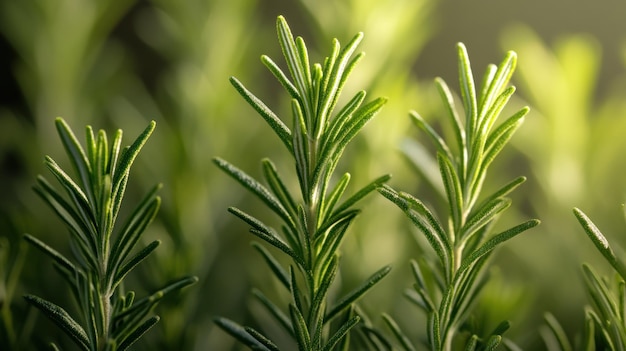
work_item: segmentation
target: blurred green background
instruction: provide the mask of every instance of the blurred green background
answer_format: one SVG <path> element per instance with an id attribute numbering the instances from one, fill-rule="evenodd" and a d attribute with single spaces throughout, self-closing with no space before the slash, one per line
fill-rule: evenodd
<path id="1" fill-rule="evenodd" d="M 280 339 L 278 329 L 249 297 L 253 285 L 272 295 L 281 295 L 261 259 L 253 253 L 247 228 L 225 212 L 233 204 L 264 219 L 271 218 L 259 203 L 210 163 L 213 156 L 223 157 L 251 174 L 260 175 L 260 158 L 271 157 L 285 174 L 293 167 L 278 139 L 229 84 L 228 78 L 234 75 L 290 123 L 288 98 L 258 58 L 264 53 L 283 63 L 275 33 L 275 16 L 284 14 L 294 33 L 303 36 L 316 63 L 322 60 L 335 36 L 344 44 L 358 31 L 366 33 L 361 49 L 367 53 L 347 84 L 345 96 L 365 87 L 371 97 L 388 96 L 389 103 L 347 150 L 341 170 L 351 172 L 355 189 L 380 174 L 393 173 L 391 185 L 436 204 L 439 200 L 400 151 L 424 139 L 409 122 L 408 113 L 412 108 L 431 121 L 444 116 L 432 79 L 441 75 L 456 92 L 456 41 L 467 45 L 477 81 L 488 63 L 497 63 L 508 49 L 519 53 L 518 69 L 512 80 L 519 90 L 513 105 L 529 105 L 532 109 L 519 133 L 493 166 L 488 181 L 494 188 L 521 174 L 530 180 L 513 195 L 514 205 L 502 218 L 503 225 L 533 217 L 543 220 L 541 226 L 507 244 L 496 256 L 493 278 L 483 295 L 480 321 L 489 329 L 502 319 L 512 319 L 513 327 L 507 335 L 526 349 L 541 349 L 542 314 L 549 310 L 558 317 L 572 337 L 582 330 L 584 295 L 580 271 L 582 261 L 609 272 L 570 212 L 575 205 L 585 211 L 617 247 L 626 247 L 623 204 L 626 200 L 626 137 L 626 3 L 622 1 L 591 1 L 329 0 L 151 0 L 0 0 L 0 350 L 40 349 L 50 340 L 70 350 L 68 341 L 41 314 L 27 307 L 22 294 L 35 293 L 72 310 L 68 293 L 46 257 L 22 244 L 21 235 L 29 232 L 64 252 L 68 251 L 66 230 L 30 189 L 37 174 L 46 174 L 42 157 L 49 154 L 62 165 L 69 166 L 53 126 L 54 117 L 63 116 L 82 141 L 85 124 L 110 132 L 123 128 L 127 144 L 154 118 L 158 127 L 134 165 L 126 201 L 129 209 L 154 183 L 163 183 L 163 207 L 144 239 L 160 238 L 164 243 L 131 279 L 127 287 L 143 294 L 184 273 L 200 276 L 200 283 L 157 308 L 162 320 L 141 342 L 136 349 L 167 350 L 240 350 L 240 346 L 212 324 L 218 314 L 245 324 L 258 325 Z M 349 289 L 384 264 L 393 264 L 394 271 L 359 304 L 378 327 L 382 311 L 394 315 L 414 338 L 424 337 L 424 318 L 403 299 L 402 292 L 412 284 L 407 260 L 421 254 L 413 229 L 392 205 L 375 194 L 364 203 L 364 211 L 344 243 L 340 289 Z"/>

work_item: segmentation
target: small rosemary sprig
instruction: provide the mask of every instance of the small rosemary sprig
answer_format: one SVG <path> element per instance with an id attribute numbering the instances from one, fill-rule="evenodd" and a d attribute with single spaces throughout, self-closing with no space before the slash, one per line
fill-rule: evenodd
<path id="1" fill-rule="evenodd" d="M 546 345 L 549 351 L 570 351 L 576 349 L 588 351 L 599 350 L 626 350 L 626 265 L 623 259 L 617 256 L 611 247 L 609 242 L 599 229 L 581 209 L 573 208 L 574 215 L 585 232 L 596 248 L 614 270 L 611 277 L 602 277 L 588 264 L 582 264 L 584 282 L 592 305 L 584 307 L 585 319 L 585 326 L 581 344 L 574 344 L 568 338 L 564 330 L 556 318 L 551 313 L 546 313 L 545 319 L 549 332 L 543 334 Z"/>
<path id="2" fill-rule="evenodd" d="M 365 104 L 365 91 L 358 92 L 345 106 L 335 113 L 334 109 L 348 76 L 364 54 L 353 55 L 363 35 L 358 33 L 344 48 L 334 39 L 330 55 L 322 63 L 310 65 L 308 52 L 302 37 L 294 38 L 283 16 L 277 19 L 278 38 L 292 79 L 269 57 L 263 55 L 261 60 L 291 96 L 292 128 L 287 127 L 283 121 L 234 77 L 231 82 L 244 99 L 262 116 L 280 139 L 295 161 L 295 174 L 293 180 L 299 183 L 300 197 L 293 196 L 274 164 L 268 159 L 263 160 L 262 165 L 266 186 L 224 160 L 215 158 L 216 165 L 254 194 L 282 220 L 283 224 L 280 232 L 240 209 L 230 207 L 229 211 L 251 226 L 250 232 L 292 259 L 289 268 L 284 268 L 265 246 L 255 243 L 254 247 L 262 256 L 272 272 L 292 297 L 286 307 L 282 308 L 256 289 L 255 296 L 296 342 L 300 351 L 333 350 L 337 345 L 348 344 L 347 334 L 361 319 L 352 312 L 352 304 L 385 276 L 390 268 L 384 267 L 349 293 L 336 301 L 328 300 L 329 290 L 338 273 L 339 263 L 338 249 L 350 225 L 360 211 L 353 206 L 360 200 L 389 179 L 388 174 L 377 179 L 342 201 L 350 180 L 348 172 L 335 181 L 334 171 L 346 146 L 387 101 L 382 97 Z M 276 343 L 252 328 L 241 326 L 225 318 L 218 318 L 215 323 L 254 350 L 278 350 Z M 340 323 L 329 323 L 335 319 Z"/>
<path id="3" fill-rule="evenodd" d="M 160 320 L 158 316 L 149 316 L 152 310 L 164 296 L 197 282 L 197 277 L 185 277 L 168 284 L 149 296 L 136 300 L 133 291 L 125 292 L 123 286 L 124 278 L 159 246 L 160 240 L 153 241 L 137 251 L 134 249 L 144 231 L 156 215 L 160 205 L 160 199 L 156 194 L 161 185 L 154 186 L 138 205 L 122 226 L 116 225 L 133 162 L 156 126 L 153 121 L 129 147 L 122 148 L 122 131 L 118 130 L 110 144 L 104 129 L 95 134 L 89 125 L 86 129 L 86 150 L 81 146 L 70 128 L 62 118 L 56 118 L 56 127 L 67 153 L 78 176 L 78 181 L 74 180 L 48 155 L 45 160 L 45 165 L 62 187 L 62 191 L 58 191 L 42 176 L 38 176 L 35 191 L 66 225 L 70 235 L 70 242 L 75 259 L 71 260 L 34 236 L 26 234 L 25 239 L 52 258 L 55 266 L 77 301 L 80 318 L 76 319 L 58 305 L 34 295 L 26 295 L 25 300 L 40 310 L 68 335 L 81 350 L 92 351 L 119 351 L 127 349 Z"/>
<path id="4" fill-rule="evenodd" d="M 491 335 L 485 336 L 474 335 L 471 331 L 465 340 L 456 340 L 469 315 L 480 291 L 487 281 L 485 274 L 487 260 L 498 245 L 537 225 L 539 221 L 531 220 L 496 234 L 491 234 L 492 228 L 498 216 L 511 206 L 511 200 L 505 197 L 525 180 L 524 176 L 517 178 L 485 198 L 481 192 L 488 168 L 522 122 L 524 115 L 529 111 L 526 107 L 514 113 L 503 122 L 496 126 L 496 121 L 514 92 L 514 87 L 506 87 L 515 68 L 516 54 L 510 51 L 499 66 L 489 65 L 480 87 L 476 88 L 465 45 L 458 44 L 459 78 L 465 118 L 461 119 L 456 110 L 453 96 L 445 82 L 439 78 L 435 79 L 454 135 L 451 141 L 445 139 L 415 111 L 410 114 L 417 127 L 427 134 L 436 147 L 440 178 L 433 181 L 443 190 L 448 210 L 446 222 L 442 222 L 422 201 L 407 193 L 397 191 L 386 185 L 379 190 L 382 194 L 402 209 L 424 236 L 436 255 L 436 259 L 422 258 L 411 263 L 415 279 L 414 289 L 407 294 L 428 316 L 428 347 L 433 351 L 455 350 L 462 346 L 467 350 L 492 350 L 502 342 L 501 333 L 508 328 L 508 322 L 503 322 Z M 413 350 L 417 349 L 402 332 L 395 321 L 386 314 L 384 318 L 404 350 Z"/>

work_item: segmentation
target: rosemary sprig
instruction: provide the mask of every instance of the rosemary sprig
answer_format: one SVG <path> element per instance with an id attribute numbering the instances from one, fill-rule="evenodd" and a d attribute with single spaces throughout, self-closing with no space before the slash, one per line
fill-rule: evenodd
<path id="1" fill-rule="evenodd" d="M 511 204 L 508 194 L 525 181 L 524 177 L 516 178 L 486 198 L 481 191 L 489 166 L 521 124 L 528 108 L 524 107 L 496 126 L 498 117 L 515 91 L 514 87 L 506 87 L 516 65 L 516 54 L 510 51 L 499 65 L 489 65 L 482 82 L 482 86 L 475 85 L 468 55 L 464 44 L 458 44 L 459 78 L 461 97 L 465 114 L 463 119 L 457 112 L 452 93 L 444 81 L 438 77 L 435 81 L 444 104 L 453 133 L 452 141 L 445 139 L 415 111 L 410 112 L 411 120 L 429 137 L 436 147 L 440 178 L 448 210 L 446 222 L 442 222 L 423 202 L 410 194 L 397 191 L 385 185 L 379 191 L 401 209 L 425 237 L 436 255 L 435 261 L 424 258 L 411 262 L 416 284 L 408 296 L 428 315 L 428 347 L 435 351 L 457 349 L 463 344 L 466 350 L 492 350 L 502 343 L 501 333 L 508 329 L 508 323 L 504 322 L 490 336 L 469 335 L 464 340 L 458 340 L 461 328 L 471 313 L 478 294 L 486 282 L 485 274 L 487 261 L 495 247 L 538 224 L 539 220 L 530 220 L 496 234 L 491 234 L 493 223 Z M 390 316 L 386 316 L 385 320 L 403 349 L 408 350 L 419 349 L 411 344 Z M 417 159 L 409 154 L 409 159 Z"/>
<path id="2" fill-rule="evenodd" d="M 310 65 L 308 52 L 304 40 L 300 37 L 294 38 L 286 20 L 282 16 L 277 19 L 277 35 L 287 64 L 289 76 L 269 57 L 263 55 L 261 59 L 291 97 L 292 123 L 291 128 L 237 79 L 231 77 L 231 82 L 244 99 L 261 115 L 281 141 L 295 161 L 295 179 L 299 183 L 300 197 L 294 196 L 271 160 L 266 159 L 262 161 L 265 185 L 223 159 L 215 158 L 215 164 L 257 197 L 282 220 L 283 226 L 280 232 L 268 226 L 253 216 L 237 208 L 229 208 L 230 212 L 251 226 L 251 233 L 288 256 L 292 263 L 286 268 L 262 245 L 254 244 L 274 275 L 290 293 L 291 300 L 283 307 L 267 298 L 258 290 L 255 296 L 289 333 L 301 351 L 334 349 L 337 344 L 346 344 L 348 332 L 361 320 L 350 307 L 389 272 L 390 267 L 384 267 L 343 297 L 333 302 L 328 297 L 330 288 L 338 274 L 339 264 L 338 250 L 349 227 L 359 212 L 353 205 L 389 179 L 388 175 L 380 177 L 347 198 L 342 199 L 351 178 L 347 172 L 334 184 L 335 170 L 346 147 L 365 125 L 385 105 L 386 99 L 380 97 L 364 104 L 366 92 L 360 91 L 336 113 L 335 108 L 345 82 L 363 54 L 353 55 L 364 34 L 358 33 L 343 49 L 337 39 L 333 41 L 330 55 L 321 63 Z M 243 327 L 225 318 L 218 318 L 215 323 L 252 349 L 277 350 L 279 344 L 260 332 L 248 327 Z M 342 321 L 331 324 L 332 319 Z"/>
<path id="3" fill-rule="evenodd" d="M 135 247 L 144 231 L 156 216 L 161 200 L 156 194 L 161 185 L 155 186 L 144 198 L 125 222 L 118 226 L 117 222 L 132 164 L 156 125 L 152 121 L 130 146 L 122 148 L 122 131 L 118 129 L 111 144 L 104 130 L 95 133 L 89 125 L 86 129 L 86 148 L 84 149 L 63 119 L 56 118 L 56 128 L 78 176 L 77 180 L 72 179 L 50 156 L 46 157 L 45 164 L 64 190 L 58 191 L 42 176 L 38 177 L 35 191 L 66 225 L 70 235 L 70 242 L 75 258 L 72 260 L 32 235 L 26 234 L 24 238 L 32 245 L 52 258 L 55 266 L 76 299 L 80 314 L 79 318 L 73 317 L 60 306 L 34 295 L 26 295 L 25 300 L 40 310 L 68 335 L 81 350 L 92 351 L 117 351 L 126 350 L 160 320 L 158 316 L 149 317 L 156 304 L 166 296 L 196 282 L 197 278 L 192 276 L 184 277 L 168 284 L 149 296 L 136 300 L 134 292 L 125 292 L 123 285 L 125 276 L 151 254 L 161 243 L 156 239 L 137 251 Z"/>
<path id="4" fill-rule="evenodd" d="M 575 217 L 593 244 L 613 269 L 613 274 L 609 277 L 601 277 L 590 264 L 582 264 L 584 282 L 591 304 L 584 307 L 585 319 L 585 327 L 580 344 L 575 344 L 570 341 L 557 319 L 549 313 L 546 314 L 545 320 L 548 326 L 547 331 L 543 336 L 549 351 L 568 351 L 573 350 L 575 346 L 582 350 L 591 351 L 598 349 L 619 350 L 626 350 L 626 265 L 623 259 L 617 256 L 614 252 L 605 236 L 590 218 L 580 209 L 574 207 L 573 212 Z"/>

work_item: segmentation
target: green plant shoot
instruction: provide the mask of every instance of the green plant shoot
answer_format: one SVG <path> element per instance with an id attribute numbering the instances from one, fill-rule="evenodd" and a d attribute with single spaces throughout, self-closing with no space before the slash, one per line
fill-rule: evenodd
<path id="1" fill-rule="evenodd" d="M 574 208 L 573 213 L 586 234 L 597 249 L 614 270 L 610 278 L 602 277 L 588 264 L 582 264 L 583 276 L 587 292 L 592 304 L 584 307 L 585 319 L 585 327 L 580 345 L 570 342 L 558 321 L 548 312 L 545 319 L 549 328 L 549 333 L 545 333 L 544 338 L 549 351 L 569 351 L 574 349 L 572 345 L 579 346 L 579 349 L 587 351 L 604 350 L 626 350 L 626 267 L 622 258 L 617 257 L 605 236 L 587 215 L 580 209 Z"/>
<path id="2" fill-rule="evenodd" d="M 216 165 L 250 191 L 278 216 L 283 224 L 280 231 L 271 228 L 255 217 L 237 208 L 228 210 L 251 226 L 251 233 L 291 259 L 291 264 L 285 268 L 264 245 L 253 244 L 278 280 L 290 294 L 291 300 L 283 307 L 267 298 L 261 291 L 255 290 L 255 296 L 292 338 L 300 351 L 311 351 L 340 349 L 348 343 L 347 333 L 361 320 L 353 311 L 352 305 L 389 272 L 390 267 L 384 267 L 350 292 L 336 300 L 329 300 L 329 290 L 338 274 L 339 262 L 338 251 L 348 228 L 359 212 L 353 205 L 389 179 L 388 175 L 382 176 L 346 198 L 344 194 L 350 182 L 350 173 L 334 179 L 336 167 L 347 145 L 382 107 L 387 100 L 380 97 L 364 104 L 366 93 L 361 90 L 336 113 L 335 108 L 346 80 L 364 54 L 353 55 L 363 36 L 360 32 L 342 48 L 337 40 L 333 41 L 330 54 L 323 62 L 310 65 L 309 56 L 304 40 L 300 37 L 294 38 L 283 16 L 277 19 L 277 33 L 290 77 L 270 57 L 262 56 L 261 60 L 291 97 L 292 123 L 291 129 L 268 107 L 235 78 L 230 81 L 244 99 L 256 110 L 272 129 L 295 161 L 295 175 L 287 183 L 269 158 L 261 161 L 265 185 L 223 159 L 215 158 Z M 277 350 L 279 344 L 255 329 L 241 326 L 225 318 L 218 318 L 217 324 L 250 348 L 256 350 Z M 299 184 L 300 196 L 294 196 L 287 185 L 295 181 Z"/>
<path id="3" fill-rule="evenodd" d="M 155 127 L 155 122 L 151 122 L 129 147 L 122 148 L 122 131 L 118 129 L 111 143 L 103 129 L 96 134 L 89 125 L 86 129 L 86 149 L 82 147 L 68 125 L 60 118 L 56 118 L 56 128 L 78 177 L 76 181 L 48 155 L 45 160 L 45 165 L 63 189 L 58 190 L 42 176 L 38 177 L 35 191 L 56 214 L 67 227 L 74 256 L 73 260 L 31 235 L 25 234 L 25 240 L 52 258 L 56 269 L 76 300 L 80 317 L 72 316 L 62 307 L 35 295 L 24 295 L 26 301 L 40 310 L 69 337 L 83 351 L 119 351 L 126 350 L 159 321 L 159 317 L 150 315 L 155 306 L 166 296 L 196 282 L 197 278 L 192 276 L 184 277 L 166 285 L 149 296 L 137 300 L 133 291 L 124 292 L 123 283 L 128 273 L 149 256 L 159 245 L 161 241 L 155 240 L 135 251 L 142 235 L 157 213 L 161 200 L 156 194 L 161 185 L 154 186 L 123 223 L 117 223 L 132 164 Z"/>
<path id="4" fill-rule="evenodd" d="M 485 274 L 487 261 L 495 247 L 538 224 L 539 220 L 531 220 L 492 235 L 493 223 L 512 204 L 507 195 L 525 181 L 525 177 L 518 177 L 487 197 L 481 191 L 489 167 L 520 125 L 529 109 L 525 107 L 512 114 L 501 123 L 495 123 L 516 89 L 507 85 L 516 65 L 516 54 L 510 51 L 499 65 L 488 65 L 481 87 L 475 84 L 467 52 L 464 44 L 457 44 L 459 79 L 462 103 L 465 114 L 463 119 L 457 112 L 453 95 L 444 81 L 438 77 L 435 82 L 443 101 L 453 137 L 446 139 L 416 112 L 412 111 L 410 117 L 417 127 L 429 137 L 436 147 L 436 163 L 439 168 L 440 179 L 432 181 L 442 185 L 448 212 L 444 214 L 447 220 L 442 222 L 437 215 L 420 200 L 410 194 L 397 191 L 385 185 L 379 191 L 400 208 L 424 236 L 436 257 L 423 257 L 411 263 L 415 279 L 414 289 L 407 294 L 428 316 L 428 348 L 434 351 L 458 350 L 461 346 L 466 350 L 493 350 L 503 341 L 501 334 L 508 328 L 508 322 L 503 322 L 491 335 L 483 336 L 465 333 L 461 338 L 461 329 L 470 314 L 480 291 L 487 281 Z M 384 319 L 405 350 L 419 349 L 410 342 L 390 316 L 385 315 Z M 418 159 L 413 155 L 409 154 L 409 159 Z M 424 164 L 416 164 L 419 169 Z"/>

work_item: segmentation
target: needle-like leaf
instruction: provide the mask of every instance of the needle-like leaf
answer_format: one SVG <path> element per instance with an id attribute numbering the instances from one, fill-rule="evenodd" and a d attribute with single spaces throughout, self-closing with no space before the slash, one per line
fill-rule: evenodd
<path id="1" fill-rule="evenodd" d="M 292 141 L 291 132 L 287 126 L 259 99 L 243 86 L 243 84 L 233 77 L 231 77 L 230 81 L 240 94 L 264 119 L 275 132 L 288 150 L 292 151 Z"/>
<path id="2" fill-rule="evenodd" d="M 227 332 L 245 345 L 250 347 L 254 350 L 273 351 L 269 349 L 249 333 L 246 329 L 235 322 L 223 317 L 219 317 L 215 319 L 215 323 L 222 329 Z"/>
<path id="3" fill-rule="evenodd" d="M 48 301 L 33 295 L 27 295 L 23 297 L 31 304 L 40 310 L 58 326 L 69 336 L 74 340 L 79 347 L 84 350 L 90 350 L 90 342 L 84 329 L 62 308 Z"/>
<path id="4" fill-rule="evenodd" d="M 327 314 L 326 319 L 328 321 L 332 320 L 335 316 L 349 307 L 352 303 L 358 299 L 389 273 L 391 270 L 391 266 L 385 266 L 374 274 L 362 284 L 350 292 L 346 295 L 338 302 L 333 306 Z"/>

